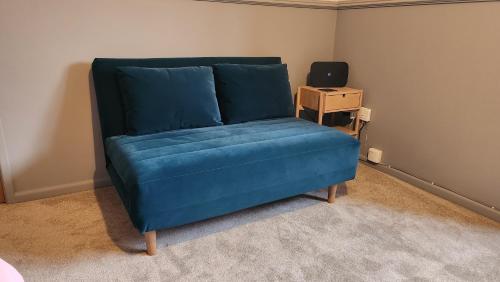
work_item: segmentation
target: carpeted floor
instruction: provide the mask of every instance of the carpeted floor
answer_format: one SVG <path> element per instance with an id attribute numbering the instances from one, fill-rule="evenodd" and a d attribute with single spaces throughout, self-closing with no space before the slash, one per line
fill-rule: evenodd
<path id="1" fill-rule="evenodd" d="M 309 196 L 301 196 L 171 230 L 163 230 L 158 233 L 158 256 L 148 257 L 142 251 L 144 247 L 142 237 L 134 230 L 114 190 L 107 188 L 48 199 L 12 205 L 0 205 L 0 257 L 15 266 L 28 281 L 267 281 L 271 280 L 300 281 L 385 281 L 389 280 L 478 281 L 500 281 L 500 224 L 492 221 L 367 167 L 361 164 L 356 180 L 348 183 L 347 196 L 345 186 L 339 189 L 337 202 L 331 206 L 317 197 L 327 197 L 324 190 Z"/>

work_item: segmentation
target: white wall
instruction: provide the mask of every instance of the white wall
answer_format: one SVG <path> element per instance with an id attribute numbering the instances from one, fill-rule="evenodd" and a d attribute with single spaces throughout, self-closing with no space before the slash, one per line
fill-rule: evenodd
<path id="1" fill-rule="evenodd" d="M 281 56 L 288 65 L 293 88 L 304 83 L 310 63 L 316 60 L 332 60 L 333 54 L 336 12 L 327 10 L 270 7 L 177 0 L 21 0 L 11 1 L 1 0 L 0 6 L 0 120 L 3 130 L 4 141 L 0 141 L 0 161 L 9 200 L 25 200 L 89 188 L 107 183 L 96 119 L 96 114 L 92 112 L 89 83 L 90 64 L 95 57 L 172 57 L 195 56 Z"/>
<path id="2" fill-rule="evenodd" d="M 490 3 L 460 4 L 370 9 L 339 11 L 336 36 L 335 59 L 349 61 L 351 68 L 349 84 L 365 89 L 365 104 L 373 109 L 372 122 L 367 126 L 368 146 L 384 149 L 384 161 L 393 167 L 452 191 L 457 194 L 489 207 L 494 206 L 500 209 L 500 141 L 500 2 Z"/>

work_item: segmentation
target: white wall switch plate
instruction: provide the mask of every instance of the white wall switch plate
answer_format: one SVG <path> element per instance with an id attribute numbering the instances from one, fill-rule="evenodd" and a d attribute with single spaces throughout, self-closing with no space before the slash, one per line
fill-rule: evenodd
<path id="1" fill-rule="evenodd" d="M 360 120 L 367 122 L 369 122 L 371 119 L 371 109 L 363 107 L 361 107 L 359 111 Z"/>

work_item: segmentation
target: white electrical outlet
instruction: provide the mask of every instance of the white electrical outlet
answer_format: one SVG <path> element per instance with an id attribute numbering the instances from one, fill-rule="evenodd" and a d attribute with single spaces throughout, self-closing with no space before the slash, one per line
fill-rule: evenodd
<path id="1" fill-rule="evenodd" d="M 382 157 L 383 151 L 375 148 L 369 148 L 368 153 L 368 159 L 370 162 L 378 164 L 381 163 L 382 159 Z"/>
<path id="2" fill-rule="evenodd" d="M 367 122 L 369 122 L 371 119 L 371 109 L 363 107 L 361 107 L 359 111 L 360 120 Z"/>

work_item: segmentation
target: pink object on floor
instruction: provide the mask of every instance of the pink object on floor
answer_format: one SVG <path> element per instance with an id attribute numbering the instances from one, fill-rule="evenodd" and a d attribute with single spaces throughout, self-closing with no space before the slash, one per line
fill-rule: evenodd
<path id="1" fill-rule="evenodd" d="M 5 282 L 24 282 L 23 278 L 15 268 L 0 258 L 0 281 Z"/>

